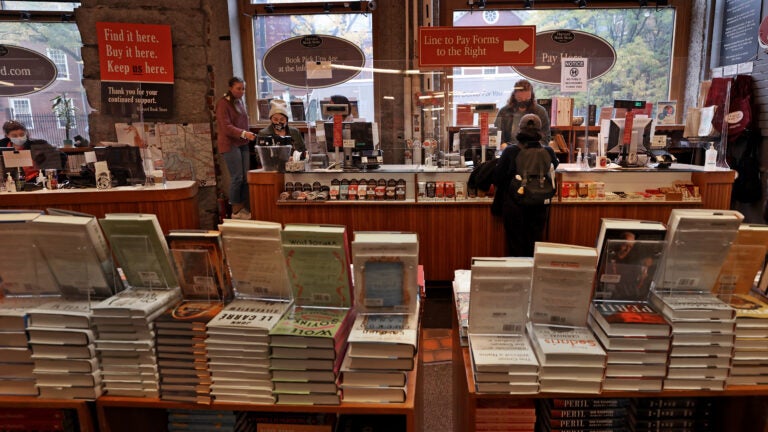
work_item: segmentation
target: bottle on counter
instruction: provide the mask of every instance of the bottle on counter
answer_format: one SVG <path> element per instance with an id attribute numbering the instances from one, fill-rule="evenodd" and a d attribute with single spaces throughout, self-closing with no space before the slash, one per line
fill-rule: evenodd
<path id="1" fill-rule="evenodd" d="M 716 168 L 718 152 L 714 147 L 714 143 L 710 143 L 710 147 L 705 151 L 705 169 L 710 170 Z"/>

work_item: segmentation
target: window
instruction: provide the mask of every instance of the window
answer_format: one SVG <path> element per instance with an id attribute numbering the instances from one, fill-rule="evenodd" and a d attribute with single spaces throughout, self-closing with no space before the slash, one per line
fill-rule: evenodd
<path id="1" fill-rule="evenodd" d="M 49 58 L 53 61 L 57 68 L 58 72 L 58 79 L 69 79 L 69 71 L 68 67 L 66 54 L 62 50 L 58 49 L 54 49 L 48 48 L 46 51 Z"/>
<path id="2" fill-rule="evenodd" d="M 10 99 L 11 109 L 11 119 L 21 122 L 30 130 L 34 129 L 34 118 L 32 114 L 30 99 L 23 98 L 25 99 Z"/>
<path id="3" fill-rule="evenodd" d="M 535 25 L 537 32 L 566 28 L 593 34 L 602 38 L 612 45 L 616 52 L 616 62 L 611 71 L 600 77 L 589 81 L 589 92 L 569 93 L 575 100 L 575 115 L 585 115 L 587 105 L 612 106 L 613 99 L 645 100 L 652 103 L 669 99 L 672 61 L 672 46 L 676 10 L 672 8 L 591 8 L 585 9 L 521 10 L 497 10 L 497 21 L 486 25 Z M 512 67 L 498 67 L 496 73 L 485 67 L 481 74 L 469 72 L 470 68 L 454 68 L 454 104 L 494 102 L 499 108 L 505 105 L 515 81 L 523 77 Z M 478 11 L 453 11 L 453 22 L 455 26 L 476 25 Z M 549 98 L 560 95 L 560 89 L 557 85 L 534 83 L 537 98 Z M 482 16 L 487 17 L 489 11 L 485 10 Z M 490 77 L 496 78 L 489 82 Z"/>

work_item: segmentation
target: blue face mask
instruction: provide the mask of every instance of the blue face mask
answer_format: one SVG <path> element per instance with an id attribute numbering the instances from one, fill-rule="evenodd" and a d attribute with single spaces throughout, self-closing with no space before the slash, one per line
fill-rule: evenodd
<path id="1" fill-rule="evenodd" d="M 15 146 L 22 146 L 26 143 L 27 139 L 26 135 L 21 137 L 18 137 L 10 138 L 10 140 L 13 144 Z"/>

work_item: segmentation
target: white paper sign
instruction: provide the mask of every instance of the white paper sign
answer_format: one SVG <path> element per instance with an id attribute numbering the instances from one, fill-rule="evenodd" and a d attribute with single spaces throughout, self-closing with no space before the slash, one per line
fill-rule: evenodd
<path id="1" fill-rule="evenodd" d="M 30 150 L 21 150 L 17 152 L 13 151 L 7 151 L 2 153 L 4 166 L 8 168 L 17 167 L 26 167 L 33 166 L 33 163 Z"/>
<path id="2" fill-rule="evenodd" d="M 563 58 L 561 64 L 561 92 L 578 92 L 587 90 L 587 78 L 588 80 L 587 68 L 588 58 L 572 57 L 570 58 Z"/>
<path id="3" fill-rule="evenodd" d="M 332 79 L 332 69 L 330 61 L 306 61 L 306 67 L 307 79 Z"/>

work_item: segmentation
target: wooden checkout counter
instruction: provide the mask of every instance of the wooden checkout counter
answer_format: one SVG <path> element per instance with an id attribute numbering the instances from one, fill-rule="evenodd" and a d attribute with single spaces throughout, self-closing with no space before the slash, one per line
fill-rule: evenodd
<path id="1" fill-rule="evenodd" d="M 87 213 L 101 218 L 107 213 L 153 213 L 157 215 L 160 225 L 166 233 L 173 229 L 200 229 L 198 205 L 198 184 L 193 181 L 169 181 L 164 185 L 160 184 L 151 186 L 121 186 L 106 190 L 91 188 L 29 191 L 12 193 L 6 192 L 0 193 L 0 209 L 38 209 L 57 208 Z"/>
<path id="2" fill-rule="evenodd" d="M 253 219 L 289 223 L 317 223 L 345 225 L 350 233 L 361 230 L 405 231 L 418 233 L 420 242 L 420 260 L 424 266 L 426 280 L 452 281 L 454 269 L 469 269 L 472 257 L 503 256 L 505 247 L 502 221 L 490 214 L 490 199 L 441 199 L 418 197 L 418 183 L 435 181 L 466 182 L 470 172 L 463 170 L 439 171 L 404 165 L 385 165 L 378 169 L 365 172 L 316 171 L 297 173 L 283 173 L 254 170 L 247 173 Z M 552 204 L 547 241 L 590 246 L 594 245 L 601 217 L 619 217 L 658 220 L 666 223 L 672 208 L 696 208 L 727 209 L 730 205 L 731 188 L 736 172 L 729 170 L 705 171 L 699 166 L 676 164 L 668 169 L 618 170 L 577 170 L 573 164 L 561 164 L 557 176 L 557 182 L 604 181 L 606 191 L 631 190 L 672 184 L 676 181 L 691 183 L 698 187 L 700 198 L 696 200 L 653 200 L 631 201 L 585 200 L 557 201 Z M 405 200 L 339 201 L 309 201 L 279 200 L 287 182 L 331 184 L 334 179 L 392 179 L 405 179 L 407 185 Z"/>

